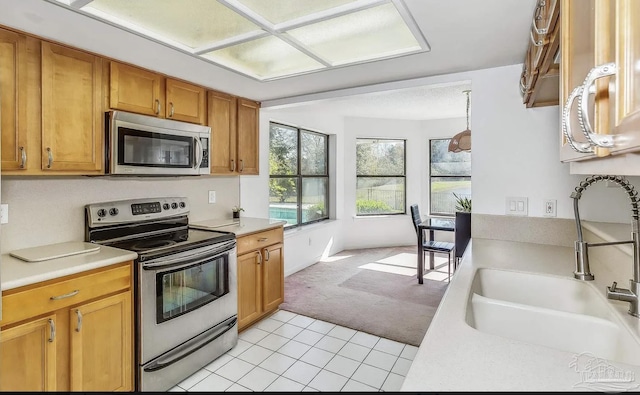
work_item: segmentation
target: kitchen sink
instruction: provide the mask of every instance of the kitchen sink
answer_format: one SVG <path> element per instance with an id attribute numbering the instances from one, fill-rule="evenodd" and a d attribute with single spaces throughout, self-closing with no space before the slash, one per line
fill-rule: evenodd
<path id="1" fill-rule="evenodd" d="M 466 323 L 479 331 L 519 341 L 548 347 L 577 354 L 588 352 L 597 357 L 640 366 L 640 345 L 618 318 L 605 298 L 590 284 L 566 277 L 502 270 L 481 268 L 477 270 L 471 288 L 467 306 Z"/>

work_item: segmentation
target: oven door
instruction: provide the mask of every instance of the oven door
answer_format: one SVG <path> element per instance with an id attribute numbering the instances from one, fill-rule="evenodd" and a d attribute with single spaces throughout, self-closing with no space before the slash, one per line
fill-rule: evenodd
<path id="1" fill-rule="evenodd" d="M 208 147 L 210 132 L 210 128 L 199 125 L 193 125 L 175 121 L 119 112 L 114 112 L 109 122 L 109 170 L 111 174 L 150 175 L 196 175 L 209 173 Z"/>
<path id="2" fill-rule="evenodd" d="M 139 263 L 139 296 L 138 300 L 139 322 L 139 363 L 144 364 L 163 353 L 201 334 L 237 314 L 236 259 L 235 240 L 232 240 L 179 253 Z"/>

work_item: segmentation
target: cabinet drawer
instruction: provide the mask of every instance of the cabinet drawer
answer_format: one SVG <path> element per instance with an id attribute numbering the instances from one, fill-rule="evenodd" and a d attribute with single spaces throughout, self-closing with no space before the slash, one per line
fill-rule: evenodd
<path id="1" fill-rule="evenodd" d="M 131 287 L 131 262 L 127 264 L 108 269 L 103 269 L 61 278 L 10 290 L 3 294 L 2 301 L 2 317 L 1 326 L 53 311 L 108 294 Z"/>
<path id="2" fill-rule="evenodd" d="M 239 237 L 237 239 L 237 254 L 239 255 L 252 250 L 256 250 L 277 243 L 281 243 L 283 240 L 283 227 L 248 235 Z"/>

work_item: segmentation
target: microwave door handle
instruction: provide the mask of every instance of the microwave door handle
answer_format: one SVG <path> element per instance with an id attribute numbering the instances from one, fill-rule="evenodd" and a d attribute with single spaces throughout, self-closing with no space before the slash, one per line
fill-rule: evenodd
<path id="1" fill-rule="evenodd" d="M 201 138 L 195 138 L 196 144 L 198 148 L 197 151 L 199 153 L 199 157 L 194 167 L 196 170 L 200 168 L 202 162 L 204 157 L 204 152 L 203 154 L 204 149 L 203 145 L 200 139 Z"/>

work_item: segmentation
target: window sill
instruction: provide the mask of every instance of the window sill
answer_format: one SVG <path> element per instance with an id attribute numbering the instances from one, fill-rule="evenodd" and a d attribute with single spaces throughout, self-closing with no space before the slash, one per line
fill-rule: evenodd
<path id="1" fill-rule="evenodd" d="M 370 219 L 383 219 L 400 218 L 404 218 L 410 215 L 408 214 L 390 214 L 388 215 L 370 215 L 362 216 L 354 215 L 352 218 L 355 220 Z"/>
<path id="2" fill-rule="evenodd" d="M 330 219 L 307 225 L 285 229 L 284 234 L 285 238 L 304 233 L 306 231 L 312 231 L 326 226 L 334 223 L 337 221 L 334 219 Z"/>

